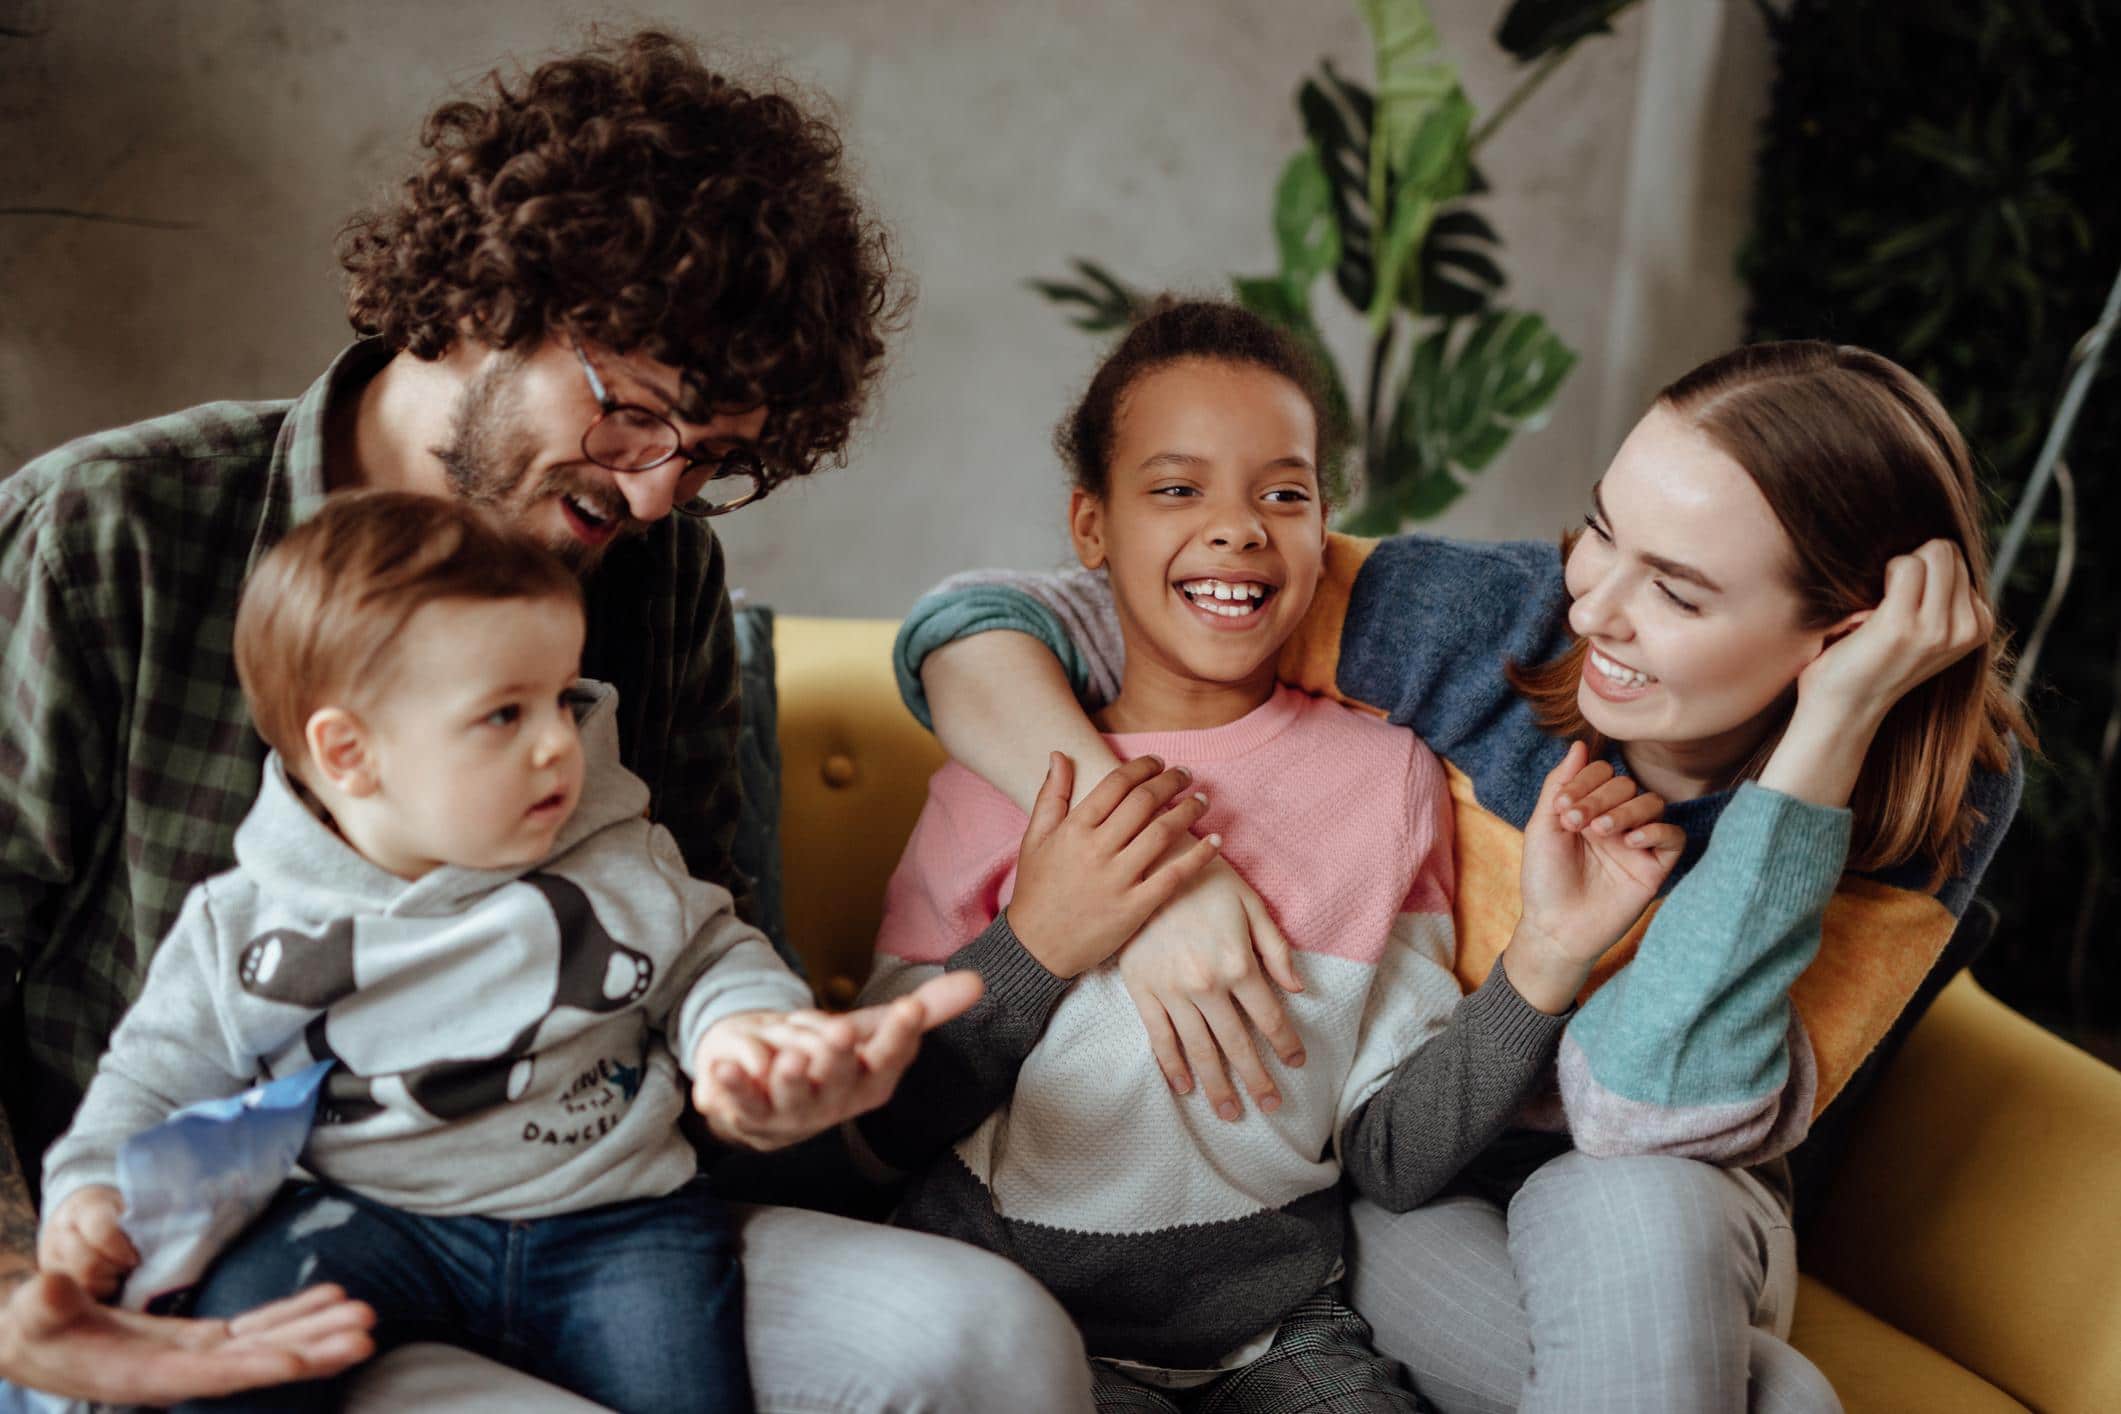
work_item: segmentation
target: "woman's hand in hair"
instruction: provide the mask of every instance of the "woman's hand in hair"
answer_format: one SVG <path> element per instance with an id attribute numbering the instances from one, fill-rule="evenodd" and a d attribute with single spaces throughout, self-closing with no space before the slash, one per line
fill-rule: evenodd
<path id="1" fill-rule="evenodd" d="M 1521 875 L 1522 914 L 1502 960 L 1512 986 L 1533 1006 L 1556 1015 L 1568 1009 L 1598 959 L 1625 934 L 1655 896 L 1685 844 L 1683 831 L 1661 819 L 1664 802 L 1604 761 L 1591 761 L 1586 746 L 1579 740 L 1547 776 L 1527 826 Z"/>
<path id="2" fill-rule="evenodd" d="M 1799 674 L 1797 706 L 1758 783 L 1818 805 L 1840 808 L 1848 803 L 1875 735 L 1890 710 L 1910 691 L 1990 640 L 1995 623 L 1955 542 L 1937 538 L 1887 563 L 1884 597 L 1876 608 L 1852 614 L 1830 636 L 1822 652 Z"/>
<path id="3" fill-rule="evenodd" d="M 1800 707 L 1811 700 L 1860 717 L 1881 717 L 1908 692 L 1990 640 L 1994 625 L 1992 614 L 1976 588 L 1960 548 L 1948 539 L 1932 539 L 1913 553 L 1894 557 L 1886 566 L 1884 596 L 1877 607 L 1850 616 L 1798 678 Z"/>

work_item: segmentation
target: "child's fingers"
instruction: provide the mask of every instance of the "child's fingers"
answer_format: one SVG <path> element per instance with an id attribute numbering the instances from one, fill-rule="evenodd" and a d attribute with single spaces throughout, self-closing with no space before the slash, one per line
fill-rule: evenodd
<path id="1" fill-rule="evenodd" d="M 1161 774 L 1164 769 L 1162 761 L 1153 755 L 1144 755 L 1129 760 L 1107 774 L 1075 808 L 1074 812 L 1087 826 L 1094 828 L 1102 824 L 1135 787 Z"/>
<path id="2" fill-rule="evenodd" d="M 1241 891 L 1241 901 L 1247 917 L 1254 949 L 1269 977 L 1287 993 L 1302 993 L 1304 986 L 1294 964 L 1294 952 L 1262 899 L 1248 888 Z M 1300 1054 L 1293 1059 L 1288 1052 L 1282 1051 L 1283 1059 L 1297 1065 L 1303 1063 Z M 1276 1040 L 1277 1050 L 1282 1049 Z"/>
<path id="3" fill-rule="evenodd" d="M 1235 1089 L 1228 1077 L 1222 1053 L 1206 1021 L 1195 1006 L 1188 1002 L 1182 1002 L 1167 1011 L 1183 1047 L 1187 1061 L 1199 1084 L 1200 1091 L 1219 1115 L 1233 1119 L 1242 1113 Z"/>
<path id="4" fill-rule="evenodd" d="M 1218 856 L 1222 841 L 1220 834 L 1210 834 L 1196 842 L 1179 854 L 1156 866 L 1150 874 L 1135 886 L 1144 921 L 1201 874 Z"/>
<path id="5" fill-rule="evenodd" d="M 1174 1094 L 1184 1095 L 1192 1089 L 1193 1080 L 1176 1033 L 1163 1006 L 1152 993 L 1129 984 L 1127 989 L 1137 1009 L 1154 1058 Z"/>
<path id="6" fill-rule="evenodd" d="M 813 1097 L 814 1089 L 809 1080 L 807 1063 L 800 1053 L 789 1051 L 778 1056 L 767 1078 L 767 1096 L 773 1110 L 781 1115 L 800 1114 Z"/>
<path id="7" fill-rule="evenodd" d="M 113 1206 L 97 1203 L 86 1208 L 77 1219 L 76 1226 L 84 1243 L 104 1262 L 117 1272 L 128 1272 L 139 1264 L 139 1255 L 120 1225 L 118 1212 Z"/>
<path id="8" fill-rule="evenodd" d="M 1237 1075 L 1262 1111 L 1271 1113 L 1280 1107 L 1279 1089 L 1260 1060 L 1247 1028 L 1237 1010 L 1226 996 L 1203 997 L 1198 1004 L 1200 1012 Z"/>
<path id="9" fill-rule="evenodd" d="M 840 1088 L 851 1082 L 860 1067 L 855 1048 L 857 1030 L 847 1019 L 820 1012 L 799 1012 L 790 1015 L 785 1024 L 792 1029 L 807 1034 L 813 1039 L 806 1052 L 809 1059 L 809 1080 L 820 1089 Z"/>
<path id="10" fill-rule="evenodd" d="M 985 984 L 980 975 L 967 969 L 946 972 L 924 983 L 908 996 L 910 1000 L 918 1004 L 919 1013 L 915 1030 L 924 1032 L 956 1019 L 978 1002 L 985 992 Z"/>
<path id="11" fill-rule="evenodd" d="M 1557 804 L 1565 786 L 1573 782 L 1578 773 L 1584 769 L 1588 756 L 1588 749 L 1582 741 L 1577 740 L 1570 743 L 1563 757 L 1544 777 L 1538 802 L 1535 808 L 1535 818 L 1550 819 L 1558 816 Z"/>
<path id="12" fill-rule="evenodd" d="M 1666 804 L 1663 798 L 1652 791 L 1625 800 L 1617 806 L 1604 811 L 1591 820 L 1586 829 L 1601 836 L 1619 836 L 1629 830 L 1658 820 Z"/>
<path id="13" fill-rule="evenodd" d="M 1166 812 L 1166 806 L 1179 797 L 1191 783 L 1191 773 L 1182 767 L 1172 767 L 1139 784 L 1127 793 L 1098 828 L 1109 849 L 1119 852 L 1138 840 L 1152 821 L 1160 820 Z"/>
<path id="14" fill-rule="evenodd" d="M 1601 815 L 1614 809 L 1637 794 L 1640 788 L 1631 778 L 1615 776 L 1588 792 L 1579 791 L 1576 783 L 1567 787 L 1557 803 L 1561 813 L 1561 823 L 1565 829 L 1580 829 Z"/>
<path id="15" fill-rule="evenodd" d="M 1279 997 L 1262 975 L 1241 980 L 1230 993 L 1253 1026 L 1264 1036 L 1285 1065 L 1300 1067 L 1306 1058 L 1303 1042 Z"/>
<path id="16" fill-rule="evenodd" d="M 720 1114 L 742 1126 L 760 1123 L 770 1117 L 772 1107 L 759 1081 L 738 1064 L 726 1059 L 718 1059 L 711 1064 L 694 1084 L 694 1105 L 699 1112 L 710 1117 Z"/>
<path id="17" fill-rule="evenodd" d="M 1023 849 L 1028 850 L 1048 837 L 1067 816 L 1072 795 L 1074 771 L 1072 759 L 1062 752 L 1050 752 L 1048 771 L 1035 799 L 1023 840 Z"/>
<path id="18" fill-rule="evenodd" d="M 1574 771 L 1564 775 L 1560 783 L 1560 802 L 1573 803 L 1613 778 L 1616 773 L 1609 760 L 1591 758 L 1586 745 L 1581 760 Z"/>
<path id="19" fill-rule="evenodd" d="M 864 1009 L 876 1014 L 868 1033 L 858 1045 L 857 1054 L 864 1068 L 872 1074 L 893 1074 L 903 1069 L 917 1049 L 924 1019 L 924 1006 L 910 995 L 883 1006 Z M 967 973 L 953 973 L 945 977 L 974 975 Z"/>
<path id="20" fill-rule="evenodd" d="M 1140 830 L 1117 855 L 1116 862 L 1129 880 L 1138 880 L 1145 875 L 1188 833 L 1208 809 L 1207 797 L 1197 792 L 1182 799 Z"/>
<path id="21" fill-rule="evenodd" d="M 1678 859 L 1686 844 L 1685 832 L 1678 826 L 1667 822 L 1658 822 L 1634 828 L 1623 839 L 1628 846 L 1653 852 L 1661 864 L 1667 868 Z"/>
<path id="22" fill-rule="evenodd" d="M 759 1035 L 754 1022 L 741 1018 L 730 1018 L 709 1029 L 701 1041 L 694 1068 L 696 1073 L 715 1060 L 732 1061 L 754 1076 L 763 1078 L 772 1062 L 773 1050 Z"/>

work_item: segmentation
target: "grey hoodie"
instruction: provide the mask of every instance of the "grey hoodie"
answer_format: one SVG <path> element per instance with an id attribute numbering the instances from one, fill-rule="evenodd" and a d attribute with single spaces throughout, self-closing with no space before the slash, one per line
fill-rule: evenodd
<path id="1" fill-rule="evenodd" d="M 760 934 L 735 916 L 727 889 L 690 878 L 671 835 L 645 819 L 649 790 L 619 763 L 613 688 L 584 682 L 580 708 L 585 774 L 582 797 L 546 860 L 524 871 L 439 868 L 408 882 L 367 861 L 299 801 L 277 755 L 268 760 L 260 796 L 235 836 L 236 867 L 197 886 L 153 960 L 142 994 L 119 1026 L 69 1130 L 46 1154 L 45 1213 L 85 1184 L 114 1184 L 118 1145 L 187 1103 L 228 1094 L 320 1059 L 336 1060 L 302 1163 L 310 1172 L 412 1213 L 528 1219 L 672 1192 L 694 1173 L 694 1154 L 674 1126 L 687 1100 L 680 1072 L 706 1029 L 736 1012 L 808 1007 L 811 997 Z"/>

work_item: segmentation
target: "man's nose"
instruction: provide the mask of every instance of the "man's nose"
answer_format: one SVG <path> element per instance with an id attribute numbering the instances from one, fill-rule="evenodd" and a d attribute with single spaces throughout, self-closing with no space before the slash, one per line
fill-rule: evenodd
<path id="1" fill-rule="evenodd" d="M 646 470 L 619 474 L 617 479 L 631 515 L 635 520 L 647 523 L 658 521 L 668 515 L 674 507 L 678 485 L 690 465 L 683 457 L 673 457 L 662 465 Z"/>

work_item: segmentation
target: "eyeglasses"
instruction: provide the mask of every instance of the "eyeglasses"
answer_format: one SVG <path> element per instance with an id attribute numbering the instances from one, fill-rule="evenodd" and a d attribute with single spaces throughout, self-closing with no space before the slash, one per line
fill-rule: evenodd
<path id="1" fill-rule="evenodd" d="M 763 463 L 754 449 L 736 447 L 716 460 L 703 460 L 686 454 L 682 432 L 666 417 L 638 404 L 620 402 L 611 394 L 586 351 L 577 344 L 575 350 L 600 412 L 581 437 L 583 455 L 600 467 L 624 474 L 648 471 L 681 457 L 687 465 L 679 480 L 674 509 L 687 516 L 702 518 L 727 514 L 765 496 L 768 485 Z M 705 493 L 708 485 L 734 477 L 749 479 L 751 489 L 730 499 L 716 501 Z"/>

